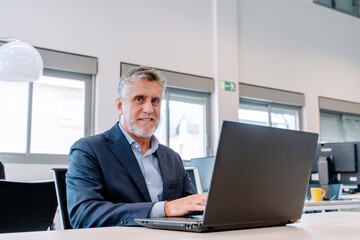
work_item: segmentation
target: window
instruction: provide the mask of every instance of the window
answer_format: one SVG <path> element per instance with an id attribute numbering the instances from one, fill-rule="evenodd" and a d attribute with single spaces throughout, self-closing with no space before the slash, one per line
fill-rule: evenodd
<path id="1" fill-rule="evenodd" d="M 0 156 L 2 161 L 12 163 L 47 163 L 66 164 L 68 160 L 68 154 L 71 146 L 77 139 L 92 134 L 92 110 L 94 74 L 86 73 L 78 73 L 62 70 L 54 70 L 46 67 L 57 61 L 52 61 L 53 57 L 58 56 L 58 68 L 63 69 L 60 65 L 62 58 L 67 54 L 45 50 L 40 50 L 44 61 L 44 74 L 39 80 L 32 83 L 16 82 L 0 82 Z M 80 59 L 85 57 L 80 55 Z"/>
<path id="2" fill-rule="evenodd" d="M 321 97 L 319 97 L 320 113 L 320 142 L 339 142 L 356 141 L 360 141 L 360 104 L 338 100 Z"/>
<path id="3" fill-rule="evenodd" d="M 160 73 L 167 79 L 167 88 L 164 97 L 162 101 L 160 122 L 155 134 L 161 143 L 170 147 L 178 153 L 184 160 L 188 160 L 192 158 L 209 156 L 211 151 L 210 116 L 210 94 L 214 88 L 212 79 L 203 77 L 163 70 L 159 69 Z M 138 65 L 125 63 L 121 63 L 121 73 L 124 73 L 133 67 Z"/>
<path id="4" fill-rule="evenodd" d="M 85 88 L 86 80 L 80 80 L 69 78 L 63 78 L 47 76 L 43 76 L 39 81 L 34 82 L 33 89 L 32 114 L 31 128 L 30 153 L 68 154 L 70 148 L 73 143 L 80 138 L 90 134 L 85 132 Z"/>
<path id="5" fill-rule="evenodd" d="M 1 113 L 0 122 L 0 152 L 14 158 L 18 157 L 17 160 L 13 159 L 12 162 L 19 162 L 18 160 L 28 161 L 26 158 L 31 156 L 36 157 L 32 154 L 47 154 L 64 155 L 64 161 L 67 161 L 67 155 L 72 144 L 78 139 L 90 134 L 90 128 L 85 126 L 90 124 L 87 118 L 85 122 L 85 113 L 86 109 L 90 110 L 91 106 L 91 93 L 86 98 L 86 85 L 91 85 L 91 76 L 66 73 L 64 77 L 58 77 L 63 74 L 58 71 L 45 71 L 43 76 L 37 81 L 33 83 L 0 82 L 0 109 Z M 43 155 L 36 158 L 49 157 L 48 155 Z M 90 103 L 85 104 L 86 100 Z"/>
<path id="6" fill-rule="evenodd" d="M 0 81 L 0 153 L 2 152 L 25 153 L 27 144 L 26 140 L 27 124 L 27 111 L 28 87 L 29 87 L 28 83 L 24 83 L 20 82 L 17 83 L 11 82 Z"/>
<path id="7" fill-rule="evenodd" d="M 267 88 L 240 83 L 240 101 L 238 113 L 239 122 L 258 125 L 275 127 L 280 128 L 296 130 L 302 130 L 301 117 L 301 111 L 304 104 L 304 96 L 303 94 L 274 89 Z"/>
<path id="8" fill-rule="evenodd" d="M 210 123 L 209 119 L 210 109 L 210 94 L 195 92 L 191 91 L 168 88 L 165 95 L 162 103 L 161 116 L 161 120 L 158 128 L 155 134 L 159 139 L 160 142 L 167 145 L 177 152 L 184 159 L 188 159 L 207 156 L 210 150 L 208 145 L 207 145 L 210 140 L 208 138 L 210 130 Z"/>
<path id="9" fill-rule="evenodd" d="M 258 101 L 240 100 L 239 110 L 238 112 L 239 122 L 265 126 L 296 130 L 300 130 L 299 117 L 301 109 L 292 106 L 276 104 L 260 102 Z"/>

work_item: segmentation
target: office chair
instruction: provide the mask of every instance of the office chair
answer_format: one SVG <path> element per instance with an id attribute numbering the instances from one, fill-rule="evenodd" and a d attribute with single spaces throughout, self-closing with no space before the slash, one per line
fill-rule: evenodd
<path id="1" fill-rule="evenodd" d="M 5 171 L 3 163 L 0 161 L 0 179 L 5 179 Z"/>
<path id="2" fill-rule="evenodd" d="M 16 181 L 0 180 L 0 233 L 34 231 L 47 230 L 48 228 L 53 229 L 54 225 L 54 219 L 57 207 L 57 203 L 54 180 L 40 181 Z"/>
<path id="3" fill-rule="evenodd" d="M 69 221 L 69 217 L 67 207 L 66 187 L 65 176 L 67 169 L 65 168 L 54 168 L 51 170 L 54 175 L 56 190 L 57 199 L 59 204 L 60 214 L 61 221 L 63 226 L 63 229 L 72 229 L 71 225 Z"/>

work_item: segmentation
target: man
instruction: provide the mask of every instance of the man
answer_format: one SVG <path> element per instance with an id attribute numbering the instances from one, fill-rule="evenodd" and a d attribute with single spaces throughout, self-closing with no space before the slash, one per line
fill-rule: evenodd
<path id="1" fill-rule="evenodd" d="M 165 90 L 166 80 L 154 69 L 147 67 L 137 67 L 132 69 L 120 79 L 118 90 L 118 97 L 115 102 L 122 119 L 109 130 L 101 134 L 81 139 L 70 148 L 69 165 L 66 178 L 68 208 L 71 225 L 75 228 L 127 225 L 136 225 L 134 218 L 173 216 L 181 216 L 194 211 L 203 211 L 206 200 L 206 195 L 194 195 L 195 191 L 182 164 L 180 156 L 168 147 L 161 145 L 153 134 L 159 124 L 161 100 Z"/>

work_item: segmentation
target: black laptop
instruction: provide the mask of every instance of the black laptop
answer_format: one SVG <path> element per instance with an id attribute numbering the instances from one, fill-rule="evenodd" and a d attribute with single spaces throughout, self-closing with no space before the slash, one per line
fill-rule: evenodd
<path id="1" fill-rule="evenodd" d="M 192 231 L 199 232 L 287 225 L 296 221 L 301 218 L 308 184 L 318 137 L 315 133 L 304 132 L 225 121 L 222 125 L 211 183 L 204 213 L 202 217 L 189 217 L 146 219 L 136 219 L 137 223 L 146 227 L 164 229 Z"/>

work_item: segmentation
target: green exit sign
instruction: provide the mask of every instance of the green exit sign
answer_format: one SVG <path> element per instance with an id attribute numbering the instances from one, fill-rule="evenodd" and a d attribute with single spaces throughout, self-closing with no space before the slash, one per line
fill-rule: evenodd
<path id="1" fill-rule="evenodd" d="M 226 91 L 235 92 L 236 90 L 236 84 L 234 82 L 226 81 L 220 81 L 220 86 L 221 90 Z"/>

